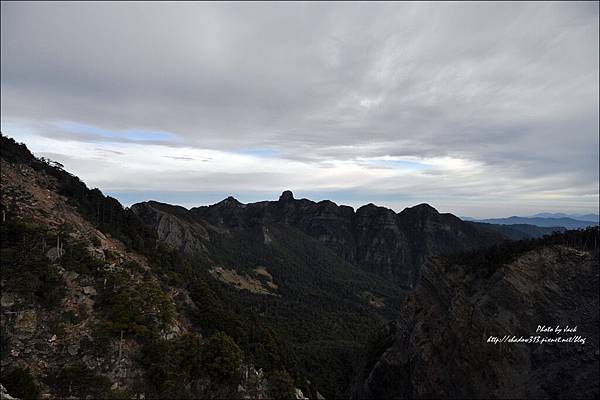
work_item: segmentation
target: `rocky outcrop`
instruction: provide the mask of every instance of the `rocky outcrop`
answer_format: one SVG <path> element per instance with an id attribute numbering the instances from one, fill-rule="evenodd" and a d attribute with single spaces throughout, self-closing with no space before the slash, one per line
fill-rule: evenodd
<path id="1" fill-rule="evenodd" d="M 252 293 L 263 295 L 272 295 L 279 296 L 274 292 L 278 287 L 272 280 L 272 276 L 262 267 L 256 268 L 251 276 L 247 274 L 241 274 L 234 270 L 230 270 L 226 269 L 221 266 L 215 266 L 208 271 L 214 278 L 218 280 L 234 287 L 240 290 L 246 290 Z M 262 281 L 258 278 L 263 278 Z"/>
<path id="2" fill-rule="evenodd" d="M 526 252 L 513 261 L 498 268 L 480 269 L 448 262 L 438 258 L 427 262 L 420 280 L 398 320 L 390 324 L 374 338 L 364 358 L 362 374 L 356 380 L 353 397 L 361 399 L 424 398 L 597 398 L 599 365 L 598 336 L 599 312 L 598 287 L 599 281 L 598 250 L 583 250 L 564 245 L 546 246 Z M 557 343 L 557 337 L 566 341 Z"/>
<path id="3" fill-rule="evenodd" d="M 292 192 L 288 190 L 287 190 L 283 192 L 279 198 L 279 201 L 282 202 L 286 202 L 294 200 L 294 197 Z"/>
<path id="4" fill-rule="evenodd" d="M 0 400 L 18 400 L 20 399 L 11 396 L 1 384 L 0 385 Z"/>
<path id="5" fill-rule="evenodd" d="M 37 313 L 33 310 L 26 310 L 17 313 L 15 322 L 14 327 L 15 337 L 22 340 L 31 338 L 36 332 L 37 324 Z"/>
<path id="6" fill-rule="evenodd" d="M 209 236 L 205 227 L 200 223 L 186 217 L 187 210 L 181 207 L 170 206 L 154 202 L 147 202 L 133 205 L 131 209 L 136 214 L 146 223 L 154 228 L 159 238 L 162 242 L 187 254 L 193 254 L 206 251 L 205 242 L 209 241 Z"/>

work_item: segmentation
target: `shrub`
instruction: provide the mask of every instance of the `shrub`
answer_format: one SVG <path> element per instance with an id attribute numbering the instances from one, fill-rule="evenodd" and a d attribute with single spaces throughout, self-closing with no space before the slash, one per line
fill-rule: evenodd
<path id="1" fill-rule="evenodd" d="M 142 349 L 140 363 L 145 368 L 147 381 L 146 388 L 156 393 L 158 397 L 187 398 L 191 396 L 187 387 L 192 380 L 192 376 L 196 374 L 200 366 L 199 362 L 200 338 L 197 334 L 187 334 L 177 339 L 168 341 L 160 339 L 147 342 Z"/>
<path id="2" fill-rule="evenodd" d="M 0 359 L 4 359 L 8 354 L 9 346 L 8 331 L 5 325 L 0 325 Z"/>
<path id="3" fill-rule="evenodd" d="M 273 399 L 289 399 L 293 398 L 295 386 L 294 385 L 294 380 L 288 372 L 284 370 L 278 370 L 273 372 L 268 376 L 269 384 L 269 390 L 270 394 Z"/>
<path id="4" fill-rule="evenodd" d="M 92 333 L 92 341 L 85 336 L 82 340 L 82 346 L 83 346 L 92 350 L 94 354 L 103 357 L 111 350 L 111 344 L 113 337 L 111 330 L 107 328 L 104 324 L 100 323 L 96 323 L 93 328 Z"/>
<path id="5" fill-rule="evenodd" d="M 49 384 L 56 386 L 59 397 L 67 397 L 73 395 L 81 397 L 91 396 L 97 398 L 107 398 L 111 397 L 111 384 L 108 378 L 98 375 L 92 370 L 88 368 L 81 362 L 65 367 L 49 379 Z"/>
<path id="6" fill-rule="evenodd" d="M 65 269 L 74 271 L 81 274 L 96 274 L 103 266 L 103 262 L 91 255 L 88 250 L 86 245 L 82 242 L 76 242 L 74 243 L 69 243 L 65 246 L 64 253 L 58 261 Z"/>
<path id="7" fill-rule="evenodd" d="M 38 303 L 49 309 L 55 308 L 63 297 L 65 292 L 62 281 L 57 269 L 48 259 L 44 253 L 47 236 L 45 228 L 35 225 L 27 224 L 12 220 L 8 220 L 0 226 L 1 245 L 0 252 L 0 257 L 2 264 L 2 277 L 6 282 L 5 290 L 15 292 L 30 303 Z"/>
<path id="8" fill-rule="evenodd" d="M 218 332 L 210 337 L 204 345 L 201 351 L 202 367 L 203 371 L 207 373 L 210 377 L 218 381 L 224 381 L 232 378 L 241 366 L 243 358 L 243 352 L 238 346 L 232 338 L 223 332 Z"/>
<path id="9" fill-rule="evenodd" d="M 16 368 L 6 374 L 3 374 L 2 379 L 2 383 L 10 395 L 17 398 L 26 400 L 31 399 L 37 399 L 41 396 L 39 390 L 29 370 L 21 368 Z"/>
<path id="10" fill-rule="evenodd" d="M 107 288 L 103 289 L 99 300 L 106 314 L 105 326 L 117 334 L 122 330 L 140 337 L 151 337 L 154 332 L 168 325 L 174 316 L 174 307 L 169 297 L 163 292 L 158 284 L 152 281 L 131 282 L 127 274 L 122 273 L 111 273 L 107 278 Z"/>

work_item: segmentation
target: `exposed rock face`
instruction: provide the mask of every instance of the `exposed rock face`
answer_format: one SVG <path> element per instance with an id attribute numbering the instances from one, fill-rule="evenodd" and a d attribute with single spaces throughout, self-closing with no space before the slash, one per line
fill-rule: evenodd
<path id="1" fill-rule="evenodd" d="M 360 208 L 355 212 L 351 207 L 338 205 L 327 200 L 316 203 L 306 199 L 295 199 L 291 191 L 284 191 L 277 202 L 266 201 L 244 205 L 231 197 L 211 206 L 194 208 L 190 210 L 154 202 L 135 204 L 131 209 L 155 228 L 161 240 L 188 253 L 205 251 L 204 241 L 209 241 L 209 231 L 220 229 L 241 229 L 262 226 L 265 244 L 272 242 L 266 226 L 272 224 L 284 224 L 292 226 L 317 239 L 345 260 L 400 284 L 411 287 L 419 276 L 420 267 L 428 256 L 492 245 L 500 242 L 505 238 L 499 233 L 462 220 L 450 214 L 441 214 L 429 205 L 424 204 L 409 208 L 397 214 L 392 210 L 370 204 Z"/>
<path id="2" fill-rule="evenodd" d="M 202 224 L 186 218 L 187 210 L 182 207 L 171 206 L 153 202 L 135 204 L 131 209 L 156 230 L 159 239 L 163 242 L 188 254 L 192 254 L 205 250 L 203 242 L 209 240 L 208 233 Z"/>
<path id="3" fill-rule="evenodd" d="M 370 204 L 358 209 L 355 216 L 355 226 L 354 230 L 356 239 L 356 261 L 366 269 L 384 277 L 393 279 L 410 285 L 411 281 L 410 277 L 412 268 L 410 264 L 411 257 L 408 250 L 408 239 L 397 223 L 397 214 L 392 210 Z"/>
<path id="4" fill-rule="evenodd" d="M 9 293 L 3 293 L 0 298 L 0 305 L 4 308 L 8 308 L 12 307 L 15 303 L 15 297 L 13 294 Z"/>
<path id="5" fill-rule="evenodd" d="M 11 396 L 1 384 L 0 385 L 0 400 L 20 400 L 16 398 Z"/>
<path id="6" fill-rule="evenodd" d="M 20 339 L 27 339 L 32 337 L 36 333 L 37 321 L 37 313 L 33 310 L 26 310 L 17 313 L 14 328 L 15 332 L 15 336 Z"/>
<path id="7" fill-rule="evenodd" d="M 240 274 L 233 270 L 229 270 L 219 266 L 215 266 L 209 270 L 209 273 L 216 279 L 228 284 L 241 290 L 246 290 L 256 294 L 265 295 L 278 295 L 273 292 L 277 289 L 277 285 L 272 281 L 272 277 L 264 267 L 259 267 L 255 269 L 253 276 L 246 274 Z M 257 278 L 260 277 L 266 278 L 264 282 Z"/>
<path id="8" fill-rule="evenodd" d="M 527 252 L 514 261 L 484 275 L 460 265 L 450 265 L 436 258 L 427 263 L 420 281 L 397 322 L 391 324 L 373 340 L 371 348 L 365 358 L 363 374 L 357 380 L 353 397 L 362 399 L 421 398 L 597 398 L 599 365 L 598 340 L 599 307 L 598 294 L 598 250 L 587 252 L 563 246 L 541 248 Z M 533 336 L 573 338 L 570 343 L 493 343 L 492 336 L 501 339 L 506 335 L 527 339 Z M 577 327 L 575 332 L 556 333 L 536 332 L 541 325 L 549 327 Z"/>

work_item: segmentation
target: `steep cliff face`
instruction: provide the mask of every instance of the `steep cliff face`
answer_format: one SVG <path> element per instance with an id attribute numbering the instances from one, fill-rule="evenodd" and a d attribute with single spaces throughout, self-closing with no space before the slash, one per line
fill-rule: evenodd
<path id="1" fill-rule="evenodd" d="M 598 337 L 599 311 L 598 292 L 599 280 L 598 249 L 591 234 L 574 240 L 539 246 L 513 258 L 508 251 L 497 256 L 514 260 L 495 268 L 494 256 L 484 257 L 482 263 L 448 261 L 438 258 L 426 263 L 420 280 L 399 318 L 374 338 L 364 358 L 363 371 L 356 381 L 354 397 L 360 399 L 427 398 L 594 398 L 598 396 L 598 376 L 599 368 Z M 544 328 L 555 330 L 558 325 L 563 332 L 544 332 Z M 568 342 L 559 343 L 554 340 L 560 337 Z M 480 257 L 472 253 L 463 259 Z M 544 338 L 555 339 L 542 344 Z"/>
<path id="2" fill-rule="evenodd" d="M 171 206 L 154 203 L 142 203 L 134 205 L 132 209 L 146 220 L 152 222 L 158 233 L 176 247 L 190 251 L 202 249 L 202 245 L 191 238 L 201 236 L 208 229 L 227 229 L 238 230 L 277 223 L 291 226 L 316 239 L 345 260 L 362 268 L 406 287 L 412 287 L 419 274 L 420 268 L 426 258 L 431 255 L 438 255 L 500 243 L 505 239 L 500 233 L 461 220 L 450 214 L 440 214 L 432 207 L 425 204 L 406 209 L 397 214 L 392 210 L 370 204 L 360 208 L 355 212 L 351 207 L 338 205 L 330 201 L 313 202 L 307 199 L 295 200 L 291 191 L 285 191 L 276 202 L 265 201 L 245 205 L 230 197 L 212 206 L 193 208 L 187 212 L 180 209 L 174 210 Z M 179 217 L 179 222 L 168 217 L 169 225 L 176 234 L 171 234 L 159 222 L 166 218 L 165 213 Z"/>
<path id="3" fill-rule="evenodd" d="M 428 257 L 447 254 L 491 246 L 502 242 L 505 238 L 499 233 L 481 228 L 474 224 L 463 221 L 451 214 L 441 214 L 427 204 L 421 204 L 404 210 L 398 214 L 396 220 L 400 230 L 406 239 L 406 248 L 405 253 L 410 256 L 403 261 L 405 266 L 403 270 L 407 274 L 407 278 L 412 286 L 416 282 L 420 274 L 422 266 Z"/>
<path id="4" fill-rule="evenodd" d="M 411 286 L 412 256 L 409 247 L 409 240 L 405 233 L 398 224 L 397 214 L 389 209 L 369 204 L 358 209 L 356 213 L 354 230 L 357 244 L 356 259 L 363 268 L 389 279 L 401 282 L 406 286 Z"/>
<path id="5" fill-rule="evenodd" d="M 153 227 L 156 232 L 158 239 L 165 244 L 190 255 L 206 252 L 205 244 L 209 239 L 209 234 L 205 226 L 191 218 L 187 217 L 187 210 L 182 207 L 172 206 L 150 201 L 145 203 L 140 203 L 133 206 L 132 209 L 145 223 Z"/>

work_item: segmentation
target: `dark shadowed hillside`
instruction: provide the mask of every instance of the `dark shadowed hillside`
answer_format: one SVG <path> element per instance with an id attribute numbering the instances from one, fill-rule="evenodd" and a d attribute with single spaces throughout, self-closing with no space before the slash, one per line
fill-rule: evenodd
<path id="1" fill-rule="evenodd" d="M 491 249 L 432 259 L 425 265 L 422 277 L 398 319 L 372 338 L 369 349 L 364 355 L 362 372 L 355 382 L 354 397 L 360 399 L 433 398 L 597 398 L 599 393 L 598 379 L 599 367 L 598 341 L 599 305 L 599 235 L 596 227 L 584 231 L 572 231 L 533 241 L 509 243 Z M 538 332 L 539 326 L 575 328 L 573 332 Z M 498 342 L 512 337 L 525 341 L 520 343 Z M 544 337 L 554 341 L 542 343 Z M 555 342 L 560 337 L 568 342 Z"/>

